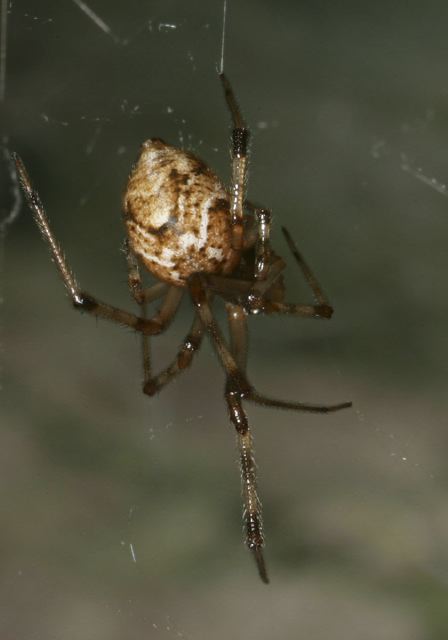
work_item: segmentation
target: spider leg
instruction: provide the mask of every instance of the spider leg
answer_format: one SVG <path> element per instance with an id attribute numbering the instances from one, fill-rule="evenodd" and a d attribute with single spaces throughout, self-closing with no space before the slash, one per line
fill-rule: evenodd
<path id="1" fill-rule="evenodd" d="M 307 283 L 311 288 L 316 304 L 312 305 L 304 304 L 293 304 L 272 300 L 264 297 L 285 265 L 282 259 L 275 256 L 270 260 L 270 264 L 266 268 L 266 262 L 270 259 L 269 248 L 263 250 L 264 264 L 263 279 L 255 282 L 245 304 L 247 311 L 251 313 L 281 313 L 316 318 L 331 318 L 333 310 L 316 277 L 300 253 L 286 228 L 281 227 L 290 248 L 302 272 Z M 269 225 L 265 231 L 264 246 L 269 244 Z M 259 232 L 260 238 L 263 231 L 263 219 L 259 220 Z M 282 266 L 278 264 L 279 260 Z M 263 237 L 259 242 L 263 241 Z"/>
<path id="2" fill-rule="evenodd" d="M 161 322 L 164 331 L 168 328 L 177 311 L 184 293 L 184 291 L 176 287 L 169 287 L 164 299 L 155 317 Z M 147 393 L 153 380 L 158 380 L 152 377 L 150 341 L 150 336 L 143 334 L 141 336 L 142 357 L 144 378 L 143 392 Z M 148 295 L 153 288 L 142 291 L 143 296 L 139 303 L 143 319 L 147 317 L 147 301 L 143 298 Z M 158 391 L 162 384 L 155 390 Z M 153 395 L 151 392 L 149 395 Z"/>
<path id="3" fill-rule="evenodd" d="M 149 336 L 142 335 L 142 347 L 144 378 L 143 392 L 151 397 L 157 393 L 190 365 L 194 355 L 200 348 L 204 332 L 202 322 L 196 313 L 192 325 L 172 363 L 155 376 L 152 375 Z M 131 293 L 141 309 L 141 315 L 146 318 L 147 303 L 159 297 L 168 286 L 161 283 L 156 284 L 148 289 L 143 288 L 138 259 L 127 245 L 128 282 Z M 172 318 L 181 299 L 172 298 L 174 312 L 171 316 Z M 173 292 L 179 292 L 177 288 L 171 287 L 171 298 Z"/>
<path id="4" fill-rule="evenodd" d="M 226 298 L 242 305 L 248 314 L 288 314 L 306 318 L 330 318 L 333 312 L 332 307 L 327 304 L 292 304 L 274 301 L 264 297 L 265 293 L 270 289 L 284 269 L 285 264 L 281 258 L 275 257 L 272 261 L 268 271 L 263 279 L 252 281 L 213 275 L 207 275 L 207 282 L 210 289 Z"/>
<path id="5" fill-rule="evenodd" d="M 263 280 L 266 278 L 270 265 L 270 241 L 269 243 L 271 224 L 271 214 L 269 210 L 259 208 L 255 212 L 258 228 L 258 236 L 256 244 L 256 255 L 254 275 L 256 280 Z"/>
<path id="6" fill-rule="evenodd" d="M 265 583 L 269 582 L 263 554 L 264 541 L 261 506 L 257 491 L 256 478 L 256 465 L 253 450 L 253 440 L 245 412 L 242 406 L 242 401 L 240 393 L 232 388 L 230 380 L 228 381 L 225 394 L 231 421 L 235 428 L 237 434 L 242 482 L 244 508 L 243 514 L 246 536 L 246 543 L 248 547 L 254 554 L 261 580 Z"/>
<path id="7" fill-rule="evenodd" d="M 262 279 L 255 280 L 255 285 L 253 280 L 247 280 L 212 274 L 206 274 L 207 282 L 208 287 L 213 291 L 243 306 L 248 313 L 257 313 L 253 309 L 256 303 L 274 283 L 284 269 L 285 264 L 282 258 L 275 256 L 272 260 L 269 269 Z"/>
<path id="8" fill-rule="evenodd" d="M 126 253 L 128 269 L 128 285 L 131 293 L 140 308 L 142 317 L 147 319 L 147 304 L 159 298 L 167 291 L 165 298 L 159 313 L 166 329 L 169 325 L 177 310 L 184 292 L 174 287 L 169 287 L 163 283 L 158 283 L 148 288 L 143 287 L 138 258 L 126 242 Z M 144 392 L 148 383 L 151 379 L 151 360 L 150 337 L 142 333 L 141 340 L 142 358 L 144 377 Z"/>
<path id="9" fill-rule="evenodd" d="M 103 318 L 129 327 L 146 335 L 160 334 L 164 327 L 163 321 L 159 314 L 150 319 L 140 317 L 100 301 L 80 289 L 72 272 L 68 266 L 60 246 L 52 232 L 48 219 L 38 193 L 33 188 L 29 177 L 21 158 L 16 154 L 12 154 L 21 185 L 32 213 L 44 239 L 48 245 L 53 259 L 74 306 L 81 311 L 85 311 L 97 317 Z"/>
<path id="10" fill-rule="evenodd" d="M 230 419 L 236 430 L 240 461 L 243 501 L 244 505 L 243 514 L 247 546 L 253 553 L 261 580 L 267 584 L 269 580 L 262 550 L 264 546 L 263 524 L 261 503 L 258 496 L 257 489 L 256 464 L 254 455 L 252 434 L 248 423 L 247 416 L 242 405 L 242 396 L 237 386 L 233 386 L 231 377 L 227 377 L 225 395 L 229 411 Z M 226 303 L 231 344 L 231 350 L 241 370 L 245 371 L 247 355 L 247 331 L 246 314 L 242 306 Z"/>
<path id="11" fill-rule="evenodd" d="M 144 385 L 149 378 L 150 378 L 151 374 L 151 358 L 150 337 L 141 333 L 141 347 L 142 359 L 143 371 Z M 140 303 L 141 315 L 145 320 L 147 317 L 147 304 L 144 300 Z"/>
<path id="12" fill-rule="evenodd" d="M 143 390 L 145 394 L 152 396 L 159 392 L 162 388 L 168 384 L 178 375 L 190 366 L 194 355 L 199 349 L 201 345 L 204 333 L 204 329 L 203 324 L 199 316 L 196 313 L 192 325 L 188 333 L 184 339 L 178 352 L 171 364 L 155 376 L 151 376 L 149 372 L 145 377 L 145 381 Z"/>
<path id="13" fill-rule="evenodd" d="M 290 249 L 312 291 L 316 301 L 320 305 L 325 305 L 332 309 L 327 297 L 323 291 L 322 288 L 313 272 L 299 251 L 296 244 L 292 238 L 286 227 L 282 226 L 282 231 Z"/>
<path id="14" fill-rule="evenodd" d="M 167 290 L 169 285 L 163 282 L 159 282 L 148 288 L 143 287 L 139 264 L 137 257 L 130 247 L 128 241 L 125 248 L 128 271 L 128 285 L 132 296 L 138 305 L 144 302 L 150 303 L 161 297 Z"/>
<path id="15" fill-rule="evenodd" d="M 323 318 L 328 319 L 332 317 L 333 311 L 332 307 L 328 305 L 319 305 L 299 304 L 278 302 L 253 298 L 255 299 L 249 299 L 245 306 L 249 313 L 257 314 L 260 313 L 268 315 L 277 313 L 308 318 L 322 319 Z"/>
<path id="16" fill-rule="evenodd" d="M 226 305 L 227 318 L 228 322 L 230 338 L 230 349 L 235 358 L 239 368 L 244 372 L 246 371 L 247 359 L 248 334 L 247 325 L 247 315 L 243 308 L 239 305 L 227 302 Z"/>
<path id="17" fill-rule="evenodd" d="M 254 458 L 252 437 L 246 414 L 242 405 L 243 399 L 266 406 L 316 413 L 328 413 L 350 407 L 352 403 L 346 402 L 333 405 L 319 405 L 295 402 L 287 402 L 269 398 L 258 393 L 251 385 L 247 379 L 245 372 L 247 345 L 247 334 L 245 312 L 241 305 L 227 304 L 231 337 L 231 349 L 227 345 L 220 329 L 213 316 L 207 293 L 207 281 L 203 274 L 197 273 L 190 277 L 188 286 L 199 316 L 210 337 L 227 377 L 225 393 L 230 419 L 237 432 L 242 477 L 246 539 L 247 545 L 253 552 L 262 581 L 268 583 L 268 577 L 262 550 L 264 543 L 261 507 L 257 492 L 256 479 L 256 467 Z"/>
<path id="18" fill-rule="evenodd" d="M 245 124 L 234 93 L 231 84 L 223 72 L 219 76 L 223 87 L 225 99 L 231 115 L 233 127 L 232 134 L 232 179 L 230 193 L 230 210 L 232 229 L 232 245 L 234 250 L 242 250 L 244 243 L 243 212 L 245 197 L 245 187 L 247 176 L 247 168 L 248 162 L 247 155 L 247 151 L 249 136 L 249 131 Z"/>
<path id="19" fill-rule="evenodd" d="M 291 402 L 280 400 L 266 396 L 257 392 L 255 389 L 251 388 L 250 392 L 245 399 L 259 405 L 288 410 L 294 410 L 320 414 L 332 413 L 344 409 L 352 407 L 352 402 L 348 401 L 332 405 L 323 405 L 307 403 Z"/>
<path id="20" fill-rule="evenodd" d="M 213 274 L 206 274 L 207 286 L 210 290 L 222 296 L 226 299 L 231 299 L 236 304 L 241 296 L 246 297 L 253 284 L 252 281 Z"/>
<path id="21" fill-rule="evenodd" d="M 261 312 L 267 314 L 277 313 L 282 314 L 296 315 L 304 317 L 325 318 L 330 318 L 333 314 L 333 309 L 329 302 L 327 297 L 313 272 L 299 251 L 294 241 L 286 228 L 282 226 L 282 231 L 290 249 L 306 281 L 310 287 L 317 304 L 313 305 L 293 304 L 274 301 L 255 300 L 252 312 Z"/>
<path id="22" fill-rule="evenodd" d="M 188 283 L 193 302 L 217 353 L 227 376 L 231 378 L 233 387 L 238 388 L 244 399 L 267 406 L 274 406 L 279 408 L 316 413 L 329 413 L 350 407 L 353 403 L 347 402 L 330 405 L 324 405 L 296 402 L 290 402 L 272 399 L 258 393 L 250 384 L 227 345 L 220 329 L 214 318 L 207 296 L 207 282 L 203 274 L 197 273 L 191 276 Z"/>

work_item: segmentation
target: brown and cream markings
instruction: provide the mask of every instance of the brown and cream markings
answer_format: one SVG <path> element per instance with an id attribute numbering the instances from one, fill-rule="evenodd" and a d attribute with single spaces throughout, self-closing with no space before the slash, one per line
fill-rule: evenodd
<path id="1" fill-rule="evenodd" d="M 239 262 L 240 252 L 232 248 L 232 232 L 229 195 L 215 174 L 196 156 L 167 144 L 159 139 L 150 139 L 143 144 L 140 155 L 130 175 L 124 199 L 124 213 L 131 247 L 150 271 L 161 280 L 177 286 L 185 286 L 187 278 L 194 272 L 205 272 L 225 275 L 231 273 Z"/>

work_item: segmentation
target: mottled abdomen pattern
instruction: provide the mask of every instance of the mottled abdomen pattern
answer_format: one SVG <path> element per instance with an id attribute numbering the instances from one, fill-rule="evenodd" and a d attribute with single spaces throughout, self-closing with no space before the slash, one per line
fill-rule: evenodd
<path id="1" fill-rule="evenodd" d="M 131 248 L 153 274 L 160 279 L 178 286 L 184 286 L 187 278 L 194 272 L 228 274 L 235 268 L 241 255 L 232 249 L 232 234 L 229 207 L 229 196 L 217 177 L 202 161 L 193 155 L 171 146 L 158 139 L 150 139 L 143 144 L 140 155 L 130 175 L 124 199 L 124 214 Z"/>

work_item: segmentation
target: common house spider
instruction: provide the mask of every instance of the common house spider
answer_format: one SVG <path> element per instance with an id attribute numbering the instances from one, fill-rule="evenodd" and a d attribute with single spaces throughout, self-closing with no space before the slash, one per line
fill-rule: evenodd
<path id="1" fill-rule="evenodd" d="M 257 492 L 256 468 L 251 431 L 242 400 L 269 407 L 316 413 L 328 413 L 350 407 L 352 402 L 345 402 L 328 406 L 272 399 L 258 392 L 248 380 L 246 372 L 247 338 L 247 316 L 259 314 L 285 314 L 308 318 L 330 318 L 333 310 L 313 273 L 301 255 L 287 230 L 282 228 L 287 243 L 313 294 L 315 304 L 298 304 L 286 302 L 282 274 L 286 264 L 270 247 L 271 216 L 269 211 L 246 201 L 247 153 L 249 134 L 228 78 L 221 72 L 220 78 L 232 120 L 232 175 L 230 188 L 226 188 L 204 162 L 192 154 L 154 138 L 143 143 L 139 157 L 131 172 L 123 200 L 129 289 L 140 310 L 139 316 L 100 301 L 80 288 L 52 231 L 38 193 L 34 190 L 24 165 L 18 154 L 13 154 L 21 185 L 36 222 L 45 240 L 74 307 L 81 311 L 130 327 L 141 334 L 144 378 L 143 392 L 152 397 L 189 366 L 201 345 L 204 335 L 208 334 L 226 376 L 225 395 L 230 419 L 236 431 L 240 457 L 245 541 L 254 556 L 262 582 L 269 582 L 263 554 L 264 541 L 261 504 Z M 158 374 L 153 375 L 148 337 L 163 333 L 169 326 L 185 293 L 191 297 L 194 310 L 193 322 L 174 360 Z M 212 311 L 213 296 L 220 296 L 225 301 L 231 342 L 226 341 Z M 161 282 L 149 287 L 143 287 L 140 271 L 142 265 Z M 162 298 L 159 309 L 148 317 L 147 304 Z"/>

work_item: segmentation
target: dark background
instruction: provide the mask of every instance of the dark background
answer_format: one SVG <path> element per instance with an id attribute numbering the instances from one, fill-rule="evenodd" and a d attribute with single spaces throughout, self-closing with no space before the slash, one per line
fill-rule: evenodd
<path id="1" fill-rule="evenodd" d="M 153 400 L 142 395 L 139 341 L 130 331 L 74 313 L 27 208 L 3 231 L 1 272 L 1 422 L 0 637 L 73 640 L 185 638 L 189 639 L 444 640 L 448 633 L 447 329 L 447 159 L 448 155 L 447 4 L 441 3 L 245 1 L 228 5 L 225 66 L 253 132 L 249 196 L 274 210 L 274 246 L 287 256 L 279 226 L 286 223 L 322 282 L 337 312 L 330 323 L 277 317 L 251 319 L 250 374 L 259 389 L 276 396 L 315 402 L 354 401 L 353 410 L 321 417 L 248 407 L 255 433 L 272 585 L 263 586 L 241 541 L 240 493 L 236 451 L 222 396 L 223 375 L 208 344 L 191 371 Z M 1 208 L 4 220 L 14 203 L 5 148 L 20 152 L 45 203 L 55 231 L 82 286 L 110 303 L 133 309 L 127 292 L 120 202 L 129 169 L 143 140 L 154 135 L 197 152 L 227 181 L 229 174 L 229 119 L 215 71 L 221 55 L 222 2 L 88 0 L 88 5 L 112 30 L 107 34 L 73 2 L 16 0 L 9 4 L 5 91 L 1 119 L 3 146 Z M 160 367 L 172 357 L 192 314 L 187 303 L 171 331 L 155 342 L 154 357 Z M 309 301 L 309 294 L 290 259 L 289 300 Z"/>

